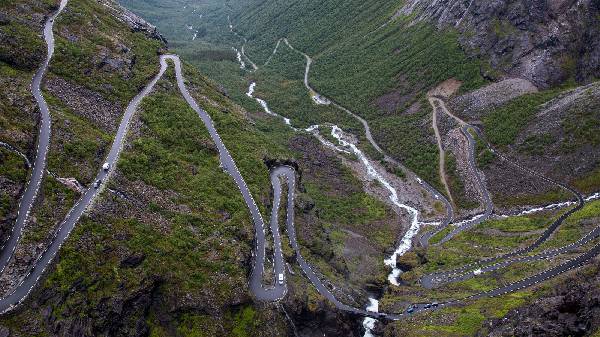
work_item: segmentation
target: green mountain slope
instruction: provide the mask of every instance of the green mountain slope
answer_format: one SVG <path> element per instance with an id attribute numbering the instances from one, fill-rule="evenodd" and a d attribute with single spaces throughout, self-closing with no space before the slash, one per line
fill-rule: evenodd
<path id="1" fill-rule="evenodd" d="M 232 179 L 219 168 L 218 154 L 200 120 L 178 93 L 171 68 L 136 113 L 119 163 L 107 187 L 79 223 L 43 279 L 19 309 L 1 317 L 0 325 L 15 335 L 184 335 L 280 335 L 292 328 L 285 321 L 293 316 L 298 329 L 353 333 L 361 323 L 337 310 L 310 287 L 296 265 L 290 278 L 290 294 L 285 301 L 289 312 L 253 301 L 247 286 L 254 235 L 248 211 Z M 12 260 L 2 280 L 6 293 L 22 278 L 49 242 L 56 227 L 80 195 L 77 185 L 89 186 L 110 145 L 125 106 L 159 69 L 158 56 L 166 51 L 166 45 L 148 24 L 127 25 L 129 15 L 112 2 L 72 1 L 57 20 L 55 31 L 57 46 L 42 88 L 53 119 L 47 175 L 16 255 L 20 257 Z M 360 189 L 360 182 L 329 152 L 324 163 L 314 138 L 293 136 L 288 128 L 276 127 L 262 116 L 251 115 L 223 94 L 223 90 L 187 63 L 183 70 L 192 95 L 208 111 L 264 214 L 269 210 L 271 189 L 268 177 L 270 162 L 288 162 L 298 166 L 303 173 L 301 199 L 312 206 L 297 216 L 304 225 L 298 239 L 311 248 L 307 256 L 322 273 L 341 279 L 342 285 L 364 297 L 364 283 L 381 282 L 386 270 L 379 262 L 398 229 L 392 210 Z M 3 4 L 3 11 L 16 14 L 1 27 L 4 39 L 13 43 L 3 51 L 2 81 L 20 83 L 4 95 L 18 103 L 19 109 L 2 106 L 2 142 L 12 146 L 0 149 L 3 161 L 1 173 L 8 189 L 2 189 L 3 234 L 9 234 L 28 170 L 19 152 L 33 160 L 37 118 L 35 104 L 30 97 L 29 80 L 37 64 L 20 64 L 17 57 L 30 47 L 41 61 L 45 46 L 38 36 L 44 16 L 54 9 L 52 5 L 29 8 Z M 346 229 L 369 222 L 378 222 L 377 230 L 365 233 L 359 226 L 356 230 L 371 238 L 358 243 Z M 344 279 L 345 270 L 368 270 L 366 274 Z M 355 212 L 352 216 L 336 213 L 338 207 Z M 24 25 L 19 31 L 11 28 L 16 25 Z M 336 261 L 334 266 L 321 261 Z"/>
<path id="2" fill-rule="evenodd" d="M 378 298 L 381 312 L 401 313 L 411 304 L 460 298 L 515 282 L 573 258 L 598 244 L 598 238 L 552 259 L 517 264 L 430 290 L 421 286 L 422 277 L 530 245 L 566 208 L 485 220 L 441 246 L 419 247 L 418 239 L 444 218 L 444 204 L 424 188 L 413 172 L 438 190 L 445 191 L 439 167 L 440 155 L 431 117 L 436 113 L 456 222 L 483 211 L 482 192 L 468 166 L 469 152 L 457 118 L 479 127 L 487 141 L 516 162 L 576 188 L 587 195 L 600 190 L 599 112 L 600 90 L 595 75 L 594 15 L 600 10 L 595 1 L 582 1 L 576 12 L 583 24 L 572 28 L 586 37 L 572 43 L 559 36 L 548 45 L 547 69 L 560 69 L 557 76 L 522 70 L 527 58 L 518 54 L 513 65 L 499 50 L 520 51 L 525 34 L 535 40 L 562 15 L 560 6 L 520 8 L 521 0 L 502 0 L 487 8 L 482 1 L 385 1 L 329 0 L 315 1 L 217 0 L 119 1 L 141 17 L 137 17 L 110 0 L 71 0 L 55 24 L 56 50 L 42 86 L 53 120 L 46 176 L 15 256 L 0 277 L 0 296 L 12 291 L 53 237 L 54 231 L 86 187 L 90 186 L 109 148 L 126 105 L 159 70 L 159 55 L 174 51 L 182 57 L 187 85 L 195 99 L 210 115 L 266 219 L 272 208 L 269 168 L 282 164 L 294 166 L 298 175 L 295 203 L 296 229 L 302 254 L 329 290 L 350 306 L 364 308 L 370 298 Z M 202 336 L 363 335 L 363 318 L 336 309 L 306 278 L 287 239 L 283 240 L 288 292 L 283 300 L 268 304 L 254 300 L 248 287 L 255 233 L 246 205 L 231 177 L 219 167 L 219 155 L 202 122 L 181 96 L 171 66 L 136 112 L 115 172 L 97 200 L 91 205 L 39 283 L 20 307 L 0 317 L 0 334 L 19 336 Z M 0 1 L 0 223 L 0 239 L 4 241 L 11 231 L 35 153 L 39 111 L 29 89 L 32 76 L 43 60 L 46 46 L 40 35 L 45 17 L 57 8 L 54 0 L 29 0 L 22 3 Z M 584 269 L 508 295 L 476 300 L 391 322 L 380 320 L 373 332 L 387 336 L 451 336 L 522 333 L 517 325 L 504 325 L 503 317 L 517 323 L 523 306 L 548 335 L 555 331 L 527 303 L 542 303 L 552 315 L 563 310 L 552 298 L 569 291 L 559 286 L 567 280 L 592 290 L 597 261 Z M 573 197 L 546 180 L 528 175 L 487 148 L 480 135 L 476 135 L 474 160 L 494 203 L 494 213 L 503 215 Z M 397 190 L 399 201 L 418 210 L 421 223 L 410 250 L 396 263 L 403 271 L 395 284 L 388 282 L 389 267 L 384 263 L 413 222 L 407 210 L 393 206 L 388 189 L 352 154 L 334 150 L 333 124 L 341 127 Z M 565 221 L 535 252 L 574 243 L 599 224 L 599 201 L 592 201 Z M 577 326 L 586 325 L 586 333 L 596 329 L 591 299 L 571 294 L 584 323 L 570 325 L 577 315 L 570 311 L 560 331 L 565 335 L 578 333 Z M 307 61 L 304 52 L 313 60 L 307 80 L 314 90 L 365 119 L 382 151 L 409 169 L 400 168 L 375 149 L 361 121 L 333 104 L 315 104 L 315 94 L 304 83 Z M 254 96 L 265 100 L 274 111 L 302 130 L 318 123 L 320 139 L 308 132 L 295 132 L 246 93 L 253 82 Z M 438 242 L 455 227 L 449 227 L 432 238 L 431 243 Z M 448 115 L 430 101 L 434 96 L 444 102 Z M 541 42 L 532 48 L 531 56 L 543 49 Z M 562 47 L 565 57 L 553 64 Z M 516 13 L 512 22 L 504 7 Z M 565 25 L 578 21 L 568 16 Z M 269 260 L 265 272 L 273 273 Z M 581 51 L 582 62 L 573 59 Z"/>

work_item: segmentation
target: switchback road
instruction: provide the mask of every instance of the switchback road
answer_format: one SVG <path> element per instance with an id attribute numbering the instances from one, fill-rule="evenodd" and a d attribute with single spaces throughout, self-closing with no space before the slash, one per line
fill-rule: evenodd
<path id="1" fill-rule="evenodd" d="M 207 129 L 218 150 L 221 166 L 233 179 L 242 194 L 249 211 L 255 227 L 255 244 L 253 265 L 249 285 L 250 290 L 257 299 L 263 301 L 277 301 L 285 296 L 288 282 L 285 278 L 280 282 L 273 281 L 269 286 L 264 287 L 265 239 L 265 223 L 250 192 L 233 159 L 221 139 L 210 116 L 196 102 L 186 87 L 179 58 L 175 55 L 161 55 L 160 60 L 160 70 L 141 92 L 133 98 L 125 111 L 105 162 L 110 163 L 110 168 L 107 172 L 99 168 L 96 179 L 102 183 L 96 188 L 92 187 L 88 188 L 67 215 L 47 248 L 34 263 L 32 268 L 12 292 L 0 299 L 0 312 L 7 312 L 23 301 L 31 291 L 57 254 L 60 248 L 70 234 L 79 219 L 103 188 L 115 168 L 132 118 L 142 99 L 149 94 L 169 66 L 168 61 L 173 61 L 178 88 L 186 101 L 198 115 Z M 289 241 L 296 254 L 296 259 L 304 273 L 319 293 L 330 301 L 339 309 L 355 314 L 380 319 L 398 320 L 407 314 L 403 313 L 378 313 L 356 308 L 343 303 L 337 299 L 301 255 L 301 251 L 297 242 L 294 221 L 294 199 L 296 178 L 294 170 L 287 166 L 280 166 L 271 171 L 271 182 L 274 194 L 273 209 L 271 216 L 270 226 L 274 242 L 274 275 L 285 274 L 284 262 L 279 231 L 278 214 L 281 202 L 283 181 L 287 184 L 286 230 Z M 467 300 L 490 296 L 496 296 L 534 285 L 576 267 L 588 261 L 600 253 L 600 243 L 587 252 L 558 266 L 503 287 L 439 304 L 440 308 Z M 45 34 L 47 45 L 53 48 L 52 23 L 54 19 L 66 4 L 67 0 L 63 0 L 59 9 L 48 21 L 45 28 L 49 35 Z M 554 222 L 556 228 L 565 218 L 583 206 L 583 198 L 578 194 L 579 204 Z M 414 312 L 433 310 L 430 304 L 416 304 Z M 550 234 L 544 234 L 538 241 L 543 242 Z M 336 136 L 334 127 L 331 135 Z M 47 67 L 48 57 L 43 68 Z M 590 233 L 591 237 L 599 233 Z"/>

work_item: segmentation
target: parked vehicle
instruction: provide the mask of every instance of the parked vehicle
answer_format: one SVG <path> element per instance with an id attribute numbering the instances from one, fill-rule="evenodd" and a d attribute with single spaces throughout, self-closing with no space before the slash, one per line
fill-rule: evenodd
<path id="1" fill-rule="evenodd" d="M 93 187 L 97 189 L 101 184 L 102 183 L 102 179 L 99 179 L 94 182 Z"/>

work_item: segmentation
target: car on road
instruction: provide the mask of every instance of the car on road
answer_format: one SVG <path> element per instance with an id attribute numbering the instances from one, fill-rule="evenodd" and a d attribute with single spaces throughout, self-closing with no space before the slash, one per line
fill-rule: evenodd
<path id="1" fill-rule="evenodd" d="M 428 303 L 423 307 L 426 309 L 427 309 L 431 308 L 432 304 Z"/>
<path id="2" fill-rule="evenodd" d="M 412 314 L 414 312 L 415 308 L 414 304 L 413 306 L 412 304 L 411 307 L 410 305 L 406 311 L 408 314 Z"/>
<path id="3" fill-rule="evenodd" d="M 433 302 L 432 305 L 433 308 L 437 308 L 439 305 L 439 303 L 437 302 Z"/>
<path id="4" fill-rule="evenodd" d="M 285 284 L 284 283 L 284 275 L 283 273 L 279 273 L 278 276 L 278 283 L 281 285 Z"/>
<path id="5" fill-rule="evenodd" d="M 475 270 L 474 269 L 473 274 L 476 276 L 481 275 L 482 273 L 482 269 L 480 268 Z"/>
<path id="6" fill-rule="evenodd" d="M 102 168 L 104 171 L 108 171 L 110 168 L 110 163 L 106 162 L 105 162 L 102 167 Z"/>
<path id="7" fill-rule="evenodd" d="M 99 179 L 94 182 L 93 187 L 97 189 L 101 184 L 102 183 L 102 179 Z"/>

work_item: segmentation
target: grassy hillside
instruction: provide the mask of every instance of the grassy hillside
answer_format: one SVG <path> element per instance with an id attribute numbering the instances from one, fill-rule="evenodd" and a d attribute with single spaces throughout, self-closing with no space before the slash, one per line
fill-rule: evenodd
<path id="1" fill-rule="evenodd" d="M 239 336 L 280 335 L 288 329 L 284 315 L 278 308 L 254 304 L 246 285 L 250 268 L 253 228 L 245 205 L 230 177 L 219 169 L 218 154 L 200 120 L 179 95 L 171 67 L 136 114 L 113 178 L 68 239 L 55 262 L 21 309 L 0 318 L 0 324 L 16 336 L 53 334 L 124 335 L 180 336 L 214 334 Z M 267 161 L 294 160 L 305 173 L 302 178 L 303 198 L 312 204 L 312 211 L 300 216 L 308 235 L 301 238 L 316 268 L 336 277 L 338 284 L 362 296 L 365 282 L 379 282 L 385 272 L 382 263 L 385 249 L 391 245 L 399 223 L 389 207 L 360 189 L 360 183 L 337 158 L 322 167 L 319 150 L 308 152 L 297 143 L 288 129 L 259 114 L 249 114 L 223 94 L 223 90 L 186 62 L 183 68 L 191 94 L 209 113 L 266 217 L 271 200 Z M 86 187 L 101 163 L 127 103 L 158 70 L 158 55 L 166 50 L 161 42 L 131 29 L 96 1 L 71 1 L 55 27 L 57 46 L 43 88 L 54 121 L 47 168 L 58 177 L 73 177 Z M 11 263 L 11 277 L 18 277 L 47 245 L 56 226 L 80 194 L 48 175 L 32 212 L 36 220 L 27 228 L 17 252 L 28 257 Z M 1 68 L 6 80 L 21 84 L 8 94 L 30 110 L 2 106 L 3 140 L 32 157 L 36 130 L 35 106 L 28 94 L 28 82 L 35 67 L 18 64 L 7 54 Z M 286 297 L 286 305 L 297 322 L 306 321 L 309 329 L 336 331 L 345 324 L 347 333 L 358 322 L 339 313 L 308 286 L 299 269 L 294 266 L 296 276 L 290 276 L 292 295 Z M 0 174 L 15 185 L 14 194 L 2 193 L 2 215 L 9 226 L 28 170 L 17 154 L 0 148 L 4 164 Z M 364 224 L 376 222 L 378 230 L 364 234 L 374 238 L 356 245 L 354 237 L 345 230 L 363 231 Z M 344 186 L 352 186 L 347 195 L 339 192 L 337 185 L 320 174 L 334 175 L 341 170 Z M 23 28 L 24 34 L 33 38 L 41 28 L 41 23 Z M 340 207 L 357 211 L 351 217 L 335 212 Z M 310 237 L 324 228 L 331 232 L 328 236 Z M 370 273 L 347 275 L 344 270 L 366 270 Z M 335 249 L 324 249 L 331 237 L 336 239 Z M 20 48 L 21 35 L 15 35 L 13 49 Z M 42 56 L 44 44 L 38 40 L 34 46 Z M 276 78 L 275 70 L 264 78 Z M 370 252 L 358 255 L 367 246 Z M 53 7 L 42 7 L 48 14 Z"/>
<path id="2" fill-rule="evenodd" d="M 306 259 L 344 295 L 344 301 L 360 307 L 366 303 L 367 290 L 382 289 L 387 271 L 382 262 L 407 222 L 372 192 L 374 186 L 343 163 L 351 159 L 324 148 L 312 136 L 295 134 L 278 119 L 265 115 L 253 99 L 244 96 L 250 82 L 257 81 L 256 95 L 268 101 L 272 109 L 302 128 L 317 123 L 335 123 L 357 136 L 360 143 L 375 160 L 358 122 L 337 108 L 314 105 L 303 83 L 305 59 L 283 44 L 267 66 L 262 66 L 282 36 L 315 59 L 309 80 L 316 89 L 368 120 L 379 145 L 433 185 L 440 187 L 437 171 L 438 154 L 431 126 L 431 109 L 424 94 L 439 82 L 452 77 L 461 81 L 464 92 L 486 84 L 480 73 L 480 61 L 467 56 L 460 47 L 456 30 L 439 30 L 427 22 L 410 25 L 407 17 L 386 24 L 399 5 L 397 1 L 326 0 L 322 1 L 121 0 L 123 4 L 156 24 L 184 60 L 184 72 L 192 95 L 210 115 L 266 218 L 270 210 L 271 194 L 267 163 L 284 162 L 297 166 L 299 175 L 296 205 L 298 239 Z M 306 334 L 349 335 L 360 330 L 360 320 L 337 311 L 308 284 L 284 236 L 283 248 L 291 269 L 288 296 L 274 306 L 254 302 L 247 287 L 253 244 L 253 227 L 243 200 L 230 177 L 219 168 L 218 154 L 199 118 L 180 96 L 171 67 L 135 115 L 121 158 L 107 187 L 82 219 L 54 262 L 21 309 L 0 317 L 0 333 L 7 327 L 14 336 L 78 335 L 177 336 L 279 336 L 299 331 Z M 159 69 L 158 56 L 169 49 L 162 42 L 141 31 L 134 31 L 101 3 L 93 0 L 71 0 L 56 24 L 56 53 L 42 87 L 50 107 L 53 125 L 48 170 L 17 255 L 0 282 L 6 292 L 48 243 L 55 228 L 80 194 L 60 181 L 71 177 L 88 187 L 109 146 L 126 105 Z M 398 313 L 410 302 L 459 297 L 509 282 L 548 267 L 543 263 L 524 264 L 437 290 L 423 290 L 416 284 L 424 273 L 459 265 L 530 243 L 557 213 L 530 216 L 487 221 L 442 246 L 408 253 L 401 262 L 407 267 L 400 287 L 389 286 L 382 293 L 381 310 Z M 0 0 L 0 51 L 0 121 L 0 138 L 33 160 L 38 112 L 29 90 L 31 76 L 44 57 L 45 45 L 40 36 L 44 16 L 57 7 L 55 1 L 29 1 L 24 5 Z M 386 334 L 439 335 L 472 335 L 482 328 L 486 319 L 499 318 L 518 306 L 549 292 L 543 286 L 537 294 L 530 291 L 470 303 L 386 326 Z M 487 113 L 481 121 L 492 142 L 523 157 L 541 154 L 550 143 L 548 134 L 524 131 L 534 123 L 541 105 L 562 94 L 563 87 L 517 98 Z M 569 115 L 559 121 L 563 135 L 557 153 L 593 153 L 598 143 L 598 105 L 591 91 L 585 95 L 586 108 L 568 108 Z M 13 222 L 28 171 L 25 161 L 14 151 L 0 147 L 0 219 L 4 236 Z M 575 240 L 598 222 L 597 201 L 577 213 L 544 247 L 555 247 Z M 595 192 L 599 179 L 596 161 L 577 169 L 565 168 L 585 178 L 572 181 L 585 192 Z M 254 72 L 240 69 L 231 46 L 241 49 L 246 36 L 245 51 L 261 68 Z M 495 157 L 479 143 L 477 161 L 484 169 Z M 465 188 L 455 173 L 458 164 L 453 157 L 448 165 L 454 190 Z M 239 37 L 229 32 L 229 16 Z M 507 202 L 526 202 L 511 195 Z M 567 254 L 549 265 L 573 255 Z"/>
<path id="3" fill-rule="evenodd" d="M 421 104 L 424 92 L 441 81 L 453 77 L 463 81 L 465 90 L 479 86 L 485 81 L 480 77 L 478 62 L 467 58 L 459 47 L 456 34 L 452 32 L 441 32 L 424 23 L 409 27 L 402 20 L 379 29 L 397 8 L 395 2 L 362 1 L 295 2 L 284 5 L 276 2 L 265 2 L 238 15 L 239 25 L 235 28 L 250 40 L 246 51 L 251 59 L 258 63 L 266 57 L 278 38 L 287 36 L 294 46 L 312 56 L 315 60 L 311 70 L 310 81 L 317 90 L 364 117 L 371 123 L 374 135 L 383 148 L 433 184 L 439 185 L 434 164 L 437 160 L 437 154 L 428 120 L 429 110 L 426 104 Z M 419 111 L 416 115 L 403 113 L 411 107 Z"/>
<path id="4" fill-rule="evenodd" d="M 397 1 L 322 1 L 248 1 L 233 5 L 221 3 L 223 9 L 211 11 L 216 14 L 205 21 L 214 27 L 201 42 L 174 43 L 175 48 L 184 53 L 194 50 L 191 61 L 226 87 L 229 94 L 241 104 L 251 107 L 247 99 L 238 93 L 245 91 L 243 79 L 247 74 L 225 58 L 213 61 L 202 56 L 208 48 L 220 49 L 225 53 L 228 45 L 240 49 L 244 42 L 243 37 L 248 40 L 245 50 L 250 59 L 259 65 L 266 61 L 280 38 L 287 37 L 296 48 L 311 55 L 315 61 L 310 74 L 310 81 L 319 91 L 372 122 L 375 139 L 390 153 L 433 184 L 440 185 L 435 170 L 436 150 L 432 132 L 423 119 L 428 113 L 427 108 L 420 110 L 419 118 L 402 113 L 414 104 L 419 105 L 425 91 L 437 83 L 453 76 L 463 81 L 465 90 L 482 84 L 477 60 L 468 59 L 458 46 L 457 35 L 452 32 L 440 32 L 425 23 L 410 27 L 404 22 L 396 22 L 382 28 L 397 8 Z M 170 19 L 138 1 L 129 0 L 124 3 L 140 13 L 156 18 L 156 24 L 167 29 L 178 42 L 182 36 L 171 27 L 178 20 Z M 304 61 L 300 58 L 280 65 L 280 85 L 285 80 L 293 81 L 304 73 L 298 63 Z M 274 93 L 267 97 L 275 103 L 287 101 L 290 87 L 268 85 Z M 295 106 L 288 104 L 277 111 L 287 116 L 298 115 Z M 229 15 L 238 37 L 231 33 L 224 24 Z M 182 7 L 189 4 L 166 2 L 172 7 Z M 314 124 L 321 119 L 304 119 L 306 124 Z M 302 88 L 298 86 L 296 96 Z"/>
<path id="5" fill-rule="evenodd" d="M 0 317 L 0 325 L 9 329 L 11 335 L 130 335 L 151 334 L 156 336 L 202 334 L 207 331 L 227 335 L 248 336 L 266 329 L 256 324 L 274 313 L 270 310 L 259 311 L 252 304 L 245 286 L 253 229 L 245 205 L 231 179 L 218 168 L 218 157 L 200 120 L 183 100 L 176 89 L 171 69 L 151 97 L 144 101 L 132 128 L 114 180 L 108 182 L 122 197 L 105 190 L 65 244 L 57 260 L 20 310 Z M 158 56 L 164 45 L 140 32 L 134 32 L 95 1 L 70 1 L 55 27 L 57 47 L 43 87 L 53 120 L 52 139 L 47 168 L 58 177 L 74 177 L 86 186 L 105 154 L 126 105 L 158 70 Z M 15 105 L 0 105 L 2 128 L 1 141 L 11 144 L 33 159 L 38 116 L 28 90 L 29 82 L 36 64 L 22 64 L 16 55 L 33 54 L 32 62 L 44 58 L 45 43 L 38 37 L 43 16 L 53 10 L 53 5 L 33 3 L 23 7 L 2 1 L 2 10 L 14 14 L 0 29 L 9 45 L 2 44 L 2 80 L 14 83 L 10 90 L 1 92 Z M 287 151 L 267 138 L 249 123 L 243 111 L 227 99 L 193 68 L 186 64 L 185 71 L 192 92 L 200 104 L 206 107 L 257 199 L 266 200 L 270 189 L 267 167 L 262 163 L 265 157 L 277 158 L 289 156 Z M 47 175 L 32 213 L 35 221 L 28 226 L 16 253 L 26 258 L 13 261 L 6 271 L 18 279 L 49 241 L 56 226 L 80 194 Z M 11 183 L 15 190 L 2 189 L 2 219 L 11 226 L 27 171 L 22 158 L 2 147 L 2 179 Z M 215 316 L 228 317 L 227 323 L 215 320 Z M 280 322 L 276 315 L 270 322 Z"/>

